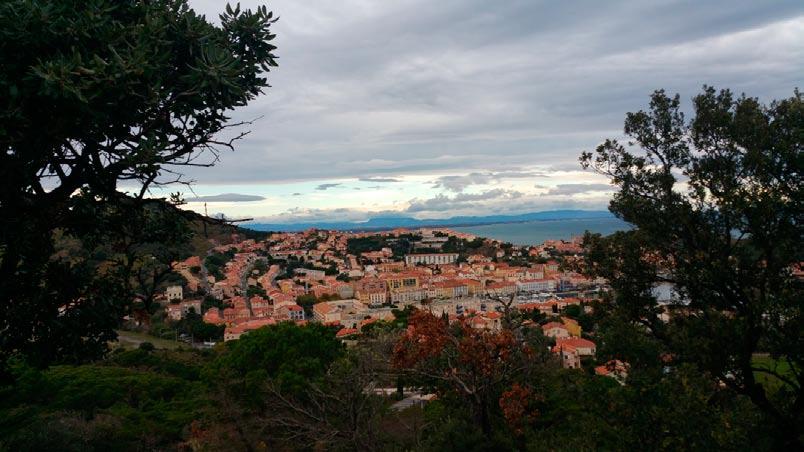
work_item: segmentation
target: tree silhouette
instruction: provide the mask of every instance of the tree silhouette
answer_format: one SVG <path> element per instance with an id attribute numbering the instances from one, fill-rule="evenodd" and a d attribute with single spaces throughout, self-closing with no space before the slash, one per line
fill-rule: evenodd
<path id="1" fill-rule="evenodd" d="M 763 105 L 756 99 L 706 87 L 693 100 L 695 115 L 687 122 L 678 95 L 671 97 L 659 90 L 651 96 L 650 110 L 627 114 L 625 125 L 628 144 L 608 139 L 594 151 L 581 155 L 583 165 L 609 177 L 619 189 L 611 201 L 610 210 L 636 228 L 610 236 L 586 235 L 587 254 L 586 273 L 608 279 L 615 292 L 610 309 L 662 343 L 665 357 L 671 357 L 674 367 L 689 362 L 730 390 L 748 397 L 767 416 L 782 447 L 800 447 L 804 373 L 802 347 L 802 278 L 795 274 L 802 260 L 802 147 L 804 143 L 804 103 L 798 90 L 789 98 Z M 670 284 L 678 294 L 674 300 L 658 303 L 654 290 L 659 283 Z M 789 370 L 757 364 L 757 353 L 766 353 Z M 770 376 L 782 383 L 778 391 L 759 383 L 758 375 Z"/>
<path id="2" fill-rule="evenodd" d="M 182 231 L 156 228 L 156 223 L 181 225 L 180 211 L 152 206 L 164 202 L 146 198 L 150 187 L 181 181 L 180 168 L 190 166 L 209 166 L 245 132 L 222 134 L 230 126 L 228 112 L 253 100 L 268 84 L 263 74 L 276 65 L 270 27 L 275 19 L 263 6 L 254 11 L 227 8 L 216 26 L 189 8 L 185 0 L 133 1 L 35 1 L 13 0 L 0 4 L 0 93 L 0 184 L 0 370 L 10 354 L 22 354 L 41 364 L 63 359 L 78 360 L 102 354 L 107 341 L 114 338 L 113 328 L 133 298 L 149 294 L 133 294 L 128 283 L 140 269 L 158 277 L 159 268 L 147 268 L 152 258 L 171 258 L 145 249 L 133 259 L 104 259 L 94 248 L 107 247 L 116 256 L 133 251 L 141 240 L 178 240 Z M 56 254 L 64 241 L 87 251 L 86 260 Z"/>

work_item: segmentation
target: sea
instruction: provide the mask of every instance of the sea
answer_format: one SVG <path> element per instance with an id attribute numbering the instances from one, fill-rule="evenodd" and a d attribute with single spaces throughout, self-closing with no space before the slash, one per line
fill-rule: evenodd
<path id="1" fill-rule="evenodd" d="M 617 218 L 576 219 L 547 220 L 513 223 L 503 223 L 472 226 L 450 227 L 454 230 L 511 243 L 517 245 L 536 245 L 548 240 L 570 239 L 575 236 L 583 235 L 587 231 L 607 235 L 618 231 L 631 229 L 629 224 Z"/>

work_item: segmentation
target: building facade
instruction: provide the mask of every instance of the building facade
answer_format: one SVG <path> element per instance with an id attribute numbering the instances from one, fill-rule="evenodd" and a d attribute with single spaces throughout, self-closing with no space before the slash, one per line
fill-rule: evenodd
<path id="1" fill-rule="evenodd" d="M 459 257 L 458 253 L 430 253 L 426 254 L 409 254 L 405 256 L 405 264 L 408 266 L 414 266 L 419 264 L 432 265 L 445 265 L 455 263 Z"/>

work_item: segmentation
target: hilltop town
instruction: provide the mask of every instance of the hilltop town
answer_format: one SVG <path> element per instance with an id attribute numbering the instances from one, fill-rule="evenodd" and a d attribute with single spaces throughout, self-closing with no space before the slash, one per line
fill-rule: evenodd
<path id="1" fill-rule="evenodd" d="M 231 244 L 214 246 L 203 256 L 193 256 L 174 264 L 174 269 L 185 281 L 167 287 L 161 300 L 168 320 L 176 323 L 189 315 L 200 315 L 204 323 L 223 327 L 222 340 L 230 341 L 261 327 L 287 321 L 298 323 L 318 322 L 337 328 L 337 338 L 353 340 L 368 328 L 394 321 L 414 309 L 423 309 L 453 321 L 467 321 L 475 328 L 499 332 L 504 310 L 514 308 L 530 319 L 531 326 L 542 328 L 545 335 L 558 340 L 555 351 L 566 367 L 580 367 L 580 356 L 594 355 L 595 343 L 581 337 L 581 328 L 575 320 L 563 315 L 568 307 L 576 312 L 592 310 L 590 302 L 606 289 L 605 281 L 590 279 L 572 270 L 572 262 L 583 252 L 580 236 L 568 241 L 553 240 L 532 246 L 518 246 L 447 229 L 398 229 L 382 232 L 344 232 L 311 229 L 303 232 L 270 234 L 265 240 L 241 239 L 235 233 Z"/>

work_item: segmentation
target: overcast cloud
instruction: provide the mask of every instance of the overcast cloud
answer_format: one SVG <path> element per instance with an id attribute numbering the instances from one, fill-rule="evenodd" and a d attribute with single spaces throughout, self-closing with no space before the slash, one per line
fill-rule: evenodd
<path id="1" fill-rule="evenodd" d="M 298 1 L 270 1 L 269 6 L 280 18 L 276 30 L 280 67 L 270 75 L 267 94 L 232 115 L 234 120 L 258 119 L 234 153 L 224 153 L 215 168 L 192 170 L 198 193 L 218 194 L 235 185 L 250 184 L 252 194 L 270 199 L 250 216 L 292 215 L 290 207 L 315 208 L 317 216 L 329 210 L 334 220 L 345 212 L 405 211 L 425 215 L 447 205 L 476 208 L 479 215 L 496 208 L 529 210 L 551 205 L 605 207 L 606 195 L 590 202 L 588 184 L 605 184 L 606 180 L 580 174 L 577 160 L 579 153 L 620 134 L 625 113 L 646 107 L 649 94 L 657 87 L 681 94 L 687 105 L 703 84 L 725 87 L 767 100 L 791 95 L 804 73 L 804 1 L 732 0 L 708 1 L 566 1 L 392 0 Z M 491 204 L 479 201 L 456 201 L 456 193 L 483 194 L 492 190 L 522 193 L 517 203 Z M 363 182 L 386 183 L 381 190 L 349 190 L 361 197 L 337 197 L 330 188 Z M 191 6 L 215 18 L 225 5 L 220 0 L 190 0 Z M 242 7 L 252 7 L 263 2 L 240 1 Z"/>
<path id="2" fill-rule="evenodd" d="M 558 184 L 556 187 L 549 189 L 546 194 L 549 195 L 571 195 L 583 193 L 600 192 L 604 192 L 613 191 L 614 189 L 613 185 L 603 184 Z"/>
<path id="3" fill-rule="evenodd" d="M 362 177 L 358 179 L 363 182 L 385 183 L 400 182 L 402 181 L 400 179 L 384 177 Z"/>
<path id="4" fill-rule="evenodd" d="M 194 197 L 185 199 L 188 202 L 205 202 L 209 203 L 216 202 L 243 202 L 260 201 L 265 199 L 263 196 L 249 195 L 233 193 L 225 193 L 220 195 L 202 196 Z"/>

